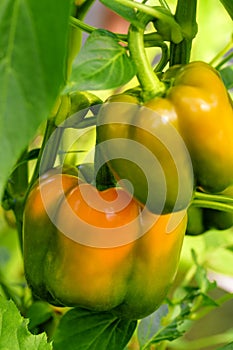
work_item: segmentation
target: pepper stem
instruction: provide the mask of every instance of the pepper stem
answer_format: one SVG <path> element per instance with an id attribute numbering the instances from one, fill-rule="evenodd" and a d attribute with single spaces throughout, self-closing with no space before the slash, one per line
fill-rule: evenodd
<path id="1" fill-rule="evenodd" d="M 133 60 L 136 67 L 138 80 L 141 86 L 143 91 L 143 95 L 142 97 L 144 101 L 146 101 L 152 98 L 156 95 L 161 94 L 165 91 L 165 87 L 163 83 L 159 79 L 154 72 L 152 67 L 147 57 L 144 45 L 144 31 L 147 23 L 146 22 L 144 28 L 140 28 L 130 24 L 128 35 L 128 42 L 130 54 Z"/>
<path id="2" fill-rule="evenodd" d="M 192 44 L 192 41 L 195 36 L 197 32 L 196 14 L 197 0 L 178 0 L 176 9 L 175 18 L 177 22 L 181 27 L 184 38 L 180 43 L 176 44 L 171 41 L 170 52 L 170 66 L 178 64 L 185 64 L 189 63 Z"/>
<path id="3" fill-rule="evenodd" d="M 223 195 L 217 194 L 217 195 L 205 193 L 200 192 L 196 191 L 192 202 L 191 204 L 194 206 L 204 208 L 208 208 L 233 213 L 233 198 Z"/>

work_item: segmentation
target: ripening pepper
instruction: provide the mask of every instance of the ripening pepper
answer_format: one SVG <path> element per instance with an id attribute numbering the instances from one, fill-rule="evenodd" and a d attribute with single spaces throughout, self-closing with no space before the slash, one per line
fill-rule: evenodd
<path id="1" fill-rule="evenodd" d="M 209 65 L 203 62 L 193 62 L 181 68 L 176 75 L 173 86 L 168 93 L 167 98 L 174 104 L 178 119 L 178 128 L 189 150 L 191 156 L 198 187 L 199 186 L 207 192 L 216 193 L 222 191 L 233 183 L 233 110 L 231 101 L 227 91 L 218 73 Z"/>
<path id="2" fill-rule="evenodd" d="M 141 207 L 123 188 L 110 188 L 101 192 L 91 185 L 79 180 L 76 176 L 51 172 L 40 178 L 31 191 L 27 199 L 24 214 L 23 235 L 24 261 L 26 278 L 33 292 L 38 298 L 46 300 L 53 304 L 63 306 L 77 306 L 97 311 L 111 310 L 120 316 L 132 319 L 139 319 L 155 311 L 163 300 L 175 276 L 177 268 L 187 221 L 186 211 L 179 212 L 167 215 L 156 216 Z"/>
<path id="3" fill-rule="evenodd" d="M 193 188 L 193 178 L 192 169 L 194 172 L 195 184 L 204 190 L 213 193 L 221 192 L 233 182 L 233 111 L 231 102 L 224 85 L 217 72 L 209 65 L 203 62 L 191 62 L 185 66 L 172 68 L 166 75 L 174 82 L 163 97 L 156 96 L 139 108 L 132 100 L 127 100 L 127 96 L 110 98 L 100 110 L 98 121 L 98 140 L 104 156 L 110 168 L 118 180 L 123 179 L 129 180 L 123 186 L 129 191 L 133 187 L 134 195 L 139 202 L 146 205 L 150 211 L 158 214 L 163 206 L 162 214 L 187 208 L 191 199 Z M 174 130 L 178 130 L 181 140 Z M 115 101 L 126 102 L 130 103 L 115 103 Z M 157 164 L 152 155 L 158 159 Z M 109 145 L 104 141 L 112 141 Z M 189 154 L 185 152 L 187 147 Z M 186 147 L 182 144 L 183 140 Z"/>
<path id="4" fill-rule="evenodd" d="M 140 107 L 137 99 L 133 96 L 125 94 L 112 96 L 101 108 L 97 120 L 97 124 L 98 146 L 110 169 L 117 180 L 122 180 L 121 185 L 129 191 L 133 192 L 134 197 L 142 204 L 147 206 L 150 211 L 156 214 L 167 213 L 174 211 L 179 211 L 187 208 L 193 193 L 193 176 L 191 160 L 185 144 L 173 124 L 173 120 L 176 125 L 176 116 L 174 109 L 169 101 L 162 99 L 156 99 L 157 111 L 155 112 L 150 108 Z M 169 114 L 162 115 L 161 110 Z"/>

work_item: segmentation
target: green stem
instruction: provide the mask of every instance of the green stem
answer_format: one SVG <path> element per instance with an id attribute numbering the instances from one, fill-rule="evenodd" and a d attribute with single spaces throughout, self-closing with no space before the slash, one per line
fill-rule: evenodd
<path id="1" fill-rule="evenodd" d="M 220 62 L 219 63 L 215 68 L 218 70 L 226 63 L 232 59 L 233 57 L 233 52 L 232 52 L 228 55 Z"/>
<path id="2" fill-rule="evenodd" d="M 152 98 L 156 95 L 164 92 L 165 88 L 164 84 L 160 81 L 154 72 L 146 54 L 144 46 L 144 28 L 139 28 L 131 25 L 129 29 L 128 38 L 128 42 L 129 46 L 130 54 L 133 60 L 137 70 L 137 77 L 142 88 L 144 92 L 143 97 L 144 100 L 148 100 Z"/>
<path id="3" fill-rule="evenodd" d="M 146 47 L 157 46 L 161 47 L 162 43 L 165 45 L 167 45 L 163 42 L 162 41 L 162 37 L 156 32 L 152 32 L 150 33 L 146 33 L 144 36 L 144 42 Z M 73 27 L 78 28 L 82 30 L 87 33 L 91 34 L 94 31 L 98 29 L 98 28 L 87 24 L 80 20 L 76 18 L 71 16 L 70 19 L 70 23 Z M 119 41 L 125 42 L 126 43 L 128 39 L 128 35 L 114 32 L 114 34 L 118 37 Z"/>
<path id="4" fill-rule="evenodd" d="M 198 207 L 204 208 L 208 208 L 233 213 L 233 205 L 229 205 L 224 203 L 212 201 L 203 200 L 193 199 L 193 202 L 192 200 L 191 205 Z"/>
<path id="5" fill-rule="evenodd" d="M 61 132 L 62 132 L 61 128 L 57 128 L 55 124 L 54 123 L 54 119 L 52 118 L 48 119 L 41 148 L 39 154 L 33 173 L 32 177 L 30 181 L 25 199 L 26 201 L 27 196 L 36 180 L 38 179 L 40 173 L 44 172 L 49 169 L 53 167 L 56 157 L 59 144 L 61 137 Z M 46 154 L 44 154 L 44 150 L 48 142 L 49 140 L 50 146 L 49 144 L 47 151 L 46 149 Z M 54 139 L 52 143 L 49 139 L 53 133 L 54 131 Z M 41 169 L 41 162 L 43 156 L 43 165 Z"/>
<path id="6" fill-rule="evenodd" d="M 170 66 L 178 64 L 186 64 L 189 62 L 191 49 L 192 45 L 192 41 L 195 36 L 197 32 L 196 13 L 197 0 L 178 0 L 176 9 L 175 18 L 177 22 L 181 27 L 184 38 L 180 43 L 176 44 L 171 41 L 170 54 Z"/>
<path id="7" fill-rule="evenodd" d="M 91 26 L 76 18 L 72 16 L 70 18 L 70 23 L 73 27 L 78 28 L 90 34 L 95 30 L 98 28 Z"/>
<path id="8" fill-rule="evenodd" d="M 222 57 L 226 55 L 228 51 L 230 51 L 232 49 L 233 43 L 233 37 L 232 35 L 231 39 L 223 49 L 219 52 L 218 51 L 217 55 L 208 63 L 213 66 L 216 64 L 215 68 L 218 69 L 224 64 L 231 58 L 232 54 L 231 52 L 229 55 L 229 56 L 228 56 L 222 60 Z M 220 61 L 217 65 L 217 63 L 220 59 Z M 228 57 L 230 56 L 230 58 Z"/>
<path id="9" fill-rule="evenodd" d="M 157 47 L 161 48 L 162 54 L 161 58 L 159 62 L 155 68 L 154 67 L 154 72 L 161 72 L 168 62 L 169 58 L 169 52 L 167 44 L 163 41 L 161 36 L 156 32 L 152 33 L 149 33 L 144 35 L 144 44 L 145 48 L 152 47 Z"/>
<path id="10" fill-rule="evenodd" d="M 198 199 L 203 200 L 220 202 L 233 204 L 233 198 L 231 197 L 226 196 L 222 195 L 218 195 L 210 194 L 199 192 L 196 191 L 194 197 L 194 199 Z"/>
<path id="11" fill-rule="evenodd" d="M 21 252 L 23 252 L 23 222 L 24 204 L 24 198 L 19 199 L 17 198 L 14 206 L 13 209 L 16 221 L 16 227 L 18 235 Z"/>
<path id="12" fill-rule="evenodd" d="M 162 42 L 160 46 L 158 42 L 156 46 L 161 47 L 162 53 L 161 59 L 160 60 L 156 67 L 154 68 L 154 72 L 161 72 L 166 65 L 169 59 L 169 54 L 167 45 L 163 42 Z"/>
<path id="13" fill-rule="evenodd" d="M 150 16 L 150 17 L 159 19 L 163 20 L 168 23 L 173 24 L 174 24 L 173 19 L 170 15 L 169 15 L 160 10 L 153 7 L 142 4 L 141 3 L 130 0 L 114 0 L 115 3 L 120 3 L 118 4 L 124 5 L 129 8 L 136 9 L 142 13 Z"/>
<path id="14" fill-rule="evenodd" d="M 76 13 L 75 17 L 81 19 L 83 19 L 88 11 L 90 7 L 91 7 L 95 0 L 86 0 L 82 5 L 78 5 L 76 9 Z"/>
<path id="15" fill-rule="evenodd" d="M 15 167 L 15 169 L 12 174 L 11 179 L 12 184 L 13 188 L 13 192 L 15 196 L 22 196 L 27 188 L 28 184 L 28 166 L 26 162 L 23 162 L 24 159 L 27 155 L 27 148 L 22 154 L 17 164 L 21 164 L 20 165 Z"/>
<path id="16" fill-rule="evenodd" d="M 94 173 L 95 185 L 98 190 L 101 191 L 105 190 L 111 187 L 115 187 L 116 183 L 116 181 L 113 175 L 107 165 L 103 160 L 103 157 L 98 146 L 98 128 L 97 131 L 96 144 L 97 146 L 95 150 L 94 168 L 95 166 Z"/>
<path id="17" fill-rule="evenodd" d="M 27 190 L 28 186 L 28 166 L 27 162 L 22 161 L 27 157 L 27 149 L 22 154 L 8 182 L 5 193 L 6 195 L 6 200 L 9 204 L 9 208 L 13 210 L 16 220 L 17 230 L 20 247 L 22 250 L 22 233 L 23 211 L 24 208 L 23 203 L 24 195 Z"/>

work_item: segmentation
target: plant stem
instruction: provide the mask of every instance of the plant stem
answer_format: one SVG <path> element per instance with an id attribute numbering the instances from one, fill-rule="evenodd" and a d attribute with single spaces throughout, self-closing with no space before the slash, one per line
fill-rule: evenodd
<path id="1" fill-rule="evenodd" d="M 87 0 L 81 5 L 77 5 L 75 17 L 81 19 L 83 19 L 88 11 L 90 7 L 91 7 L 95 0 Z"/>
<path id="2" fill-rule="evenodd" d="M 76 28 L 79 28 L 86 32 L 91 34 L 91 33 L 98 28 L 91 26 L 76 18 L 72 16 L 70 18 L 70 24 Z"/>
<path id="3" fill-rule="evenodd" d="M 150 16 L 153 18 L 157 18 L 162 20 L 166 20 L 167 23 L 170 23 L 174 20 L 169 15 L 161 11 L 160 10 L 150 6 L 142 4 L 141 3 L 130 0 L 114 0 L 115 3 L 120 3 L 118 4 L 124 5 L 129 8 L 136 9 L 142 13 Z M 183 0 L 186 1 L 188 0 Z"/>
<path id="4" fill-rule="evenodd" d="M 76 18 L 71 16 L 70 19 L 70 23 L 73 27 L 78 28 L 82 30 L 87 33 L 91 34 L 91 33 L 100 28 L 95 27 L 85 23 L 79 19 Z M 159 46 L 161 45 L 157 45 L 158 43 L 162 43 L 162 38 L 157 32 L 152 32 L 150 33 L 146 33 L 144 36 L 144 42 L 146 47 L 150 47 L 155 43 L 156 45 L 153 46 Z M 118 37 L 119 41 L 126 42 L 127 42 L 128 38 L 128 35 L 114 32 L 114 34 Z M 166 44 L 163 41 L 163 43 L 165 46 Z"/>
<path id="5" fill-rule="evenodd" d="M 205 193 L 199 192 L 195 192 L 194 199 L 206 200 L 210 201 L 228 203 L 233 204 L 233 197 L 230 197 L 222 195 L 217 195 Z"/>
<path id="6" fill-rule="evenodd" d="M 192 199 L 194 200 L 190 203 L 194 206 L 204 208 L 208 208 L 233 213 L 233 205 L 226 204 L 221 202 L 210 201 L 204 200 Z"/>
<path id="7" fill-rule="evenodd" d="M 196 10 L 197 0 L 178 0 L 176 9 L 175 18 L 177 22 L 181 27 L 184 38 L 180 43 L 176 44 L 171 41 L 170 54 L 170 66 L 178 64 L 186 64 L 189 62 L 191 49 L 192 45 L 192 41 L 195 36 L 197 32 L 196 14 Z"/>
<path id="8" fill-rule="evenodd" d="M 14 213 L 16 220 L 17 230 L 20 247 L 22 250 L 22 233 L 23 211 L 23 199 L 28 187 L 28 163 L 23 161 L 27 155 L 27 148 L 22 154 L 17 163 L 14 171 L 13 171 L 9 181 L 9 188 L 8 192 L 9 196 L 8 200 L 11 202 L 11 207 Z"/>
<path id="9" fill-rule="evenodd" d="M 98 128 L 97 131 L 96 144 L 97 146 L 95 150 L 94 169 L 94 173 L 95 185 L 97 189 L 97 190 L 102 191 L 107 189 L 111 187 L 115 187 L 116 183 L 116 181 L 108 166 L 104 161 L 103 156 L 100 151 L 98 147 Z"/>
<path id="10" fill-rule="evenodd" d="M 146 54 L 144 46 L 144 29 L 131 25 L 129 29 L 128 38 L 128 42 L 129 46 L 130 54 L 136 66 L 137 72 L 137 77 L 142 88 L 143 92 L 143 97 L 144 101 L 148 100 L 152 98 L 156 95 L 164 92 L 165 88 L 164 84 L 160 81 L 154 72 Z"/>
<path id="11" fill-rule="evenodd" d="M 231 50 L 233 46 L 233 36 L 232 34 L 231 39 L 223 49 L 219 52 L 218 51 L 217 55 L 208 63 L 213 66 L 216 64 L 215 68 L 218 69 L 230 59 L 232 55 L 232 53 L 230 53 L 226 58 L 222 58 L 227 54 L 227 52 Z M 217 60 L 218 62 L 220 59 L 220 61 L 217 65 Z"/>
<path id="12" fill-rule="evenodd" d="M 29 189 L 30 191 L 30 189 L 39 176 L 39 172 L 40 164 L 44 149 L 49 138 L 52 133 L 55 129 L 54 123 L 51 123 L 50 119 L 49 121 L 48 119 L 46 126 L 44 135 L 42 143 L 39 154 L 37 160 L 32 177 L 30 182 Z"/>
<path id="13" fill-rule="evenodd" d="M 221 63 L 220 61 L 219 63 L 215 68 L 218 70 L 226 63 L 232 59 L 233 57 L 233 52 L 232 52 L 228 55 L 223 59 L 222 59 Z"/>

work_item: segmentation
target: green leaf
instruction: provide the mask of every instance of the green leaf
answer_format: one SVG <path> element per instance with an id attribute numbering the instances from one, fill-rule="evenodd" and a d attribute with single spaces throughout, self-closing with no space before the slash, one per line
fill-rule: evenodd
<path id="1" fill-rule="evenodd" d="M 100 2 L 125 19 L 129 22 L 133 24 L 138 27 L 144 28 L 143 24 L 140 23 L 136 15 L 136 12 L 131 8 L 129 8 L 129 7 L 119 3 L 117 3 L 114 1 L 104 0 L 100 0 Z"/>
<path id="2" fill-rule="evenodd" d="M 140 346 L 142 347 L 149 342 L 154 336 L 162 327 L 162 321 L 163 317 L 167 315 L 168 311 L 168 307 L 166 304 L 162 304 L 159 309 L 152 314 L 145 318 L 140 321 L 137 332 L 138 334 L 138 338 Z"/>
<path id="3" fill-rule="evenodd" d="M 95 30 L 88 38 L 80 51 L 74 64 L 72 73 L 71 74 L 71 83 L 70 90 L 102 90 L 115 88 L 124 85 L 136 74 L 134 65 L 123 46 L 118 43 L 118 38 L 113 34 L 105 30 Z"/>
<path id="4" fill-rule="evenodd" d="M 151 344 L 155 344 L 164 341 L 172 341 L 180 337 L 185 333 L 185 329 L 181 327 L 184 323 L 186 319 L 191 313 L 191 307 L 189 297 L 187 294 L 187 300 L 184 298 L 183 302 L 178 305 L 179 313 L 171 319 L 169 323 L 164 325 L 165 321 L 161 322 L 163 317 L 165 317 L 167 313 L 166 306 L 161 310 L 159 309 L 154 313 L 151 319 L 149 319 L 149 325 L 147 320 L 143 319 L 140 323 L 138 328 L 138 332 L 140 332 L 139 339 L 141 343 L 141 350 L 148 349 Z M 147 335 L 145 337 L 146 331 L 146 327 L 149 327 Z"/>
<path id="5" fill-rule="evenodd" d="M 223 5 L 228 13 L 232 19 L 233 21 L 233 4 L 232 0 L 220 0 Z"/>
<path id="6" fill-rule="evenodd" d="M 52 349 L 51 344 L 47 343 L 46 333 L 35 336 L 30 333 L 27 328 L 28 320 L 24 319 L 19 313 L 15 305 L 12 301 L 8 301 L 1 297 L 0 298 L 0 349 L 9 350 L 47 350 Z"/>
<path id="7" fill-rule="evenodd" d="M 233 88 L 233 66 L 228 66 L 224 68 L 219 71 L 220 74 L 227 89 L 229 89 Z"/>
<path id="8" fill-rule="evenodd" d="M 52 307 L 48 303 L 41 301 L 36 301 L 31 305 L 27 311 L 27 318 L 29 318 L 29 323 L 28 327 L 31 332 L 33 329 L 47 321 L 53 317 L 53 311 Z"/>
<path id="9" fill-rule="evenodd" d="M 233 342 L 230 343 L 224 346 L 217 349 L 218 350 L 232 350 L 233 348 Z"/>
<path id="10" fill-rule="evenodd" d="M 31 0 L 24 1 L 20 0 L 1 0 L 0 5 L 0 77 L 0 147 L 1 151 L 0 156 L 0 195 L 12 167 L 23 150 L 32 138 L 41 122 L 47 118 L 57 96 L 65 84 L 66 75 L 65 71 L 70 9 L 71 1 L 55 0 L 48 1 L 44 0 L 37 1 Z"/>
<path id="11" fill-rule="evenodd" d="M 61 320 L 54 336 L 54 350 L 110 350 L 123 350 L 130 339 L 137 325 L 137 321 L 119 319 L 110 312 L 92 312 L 88 310 L 75 308 L 66 313 Z"/>

